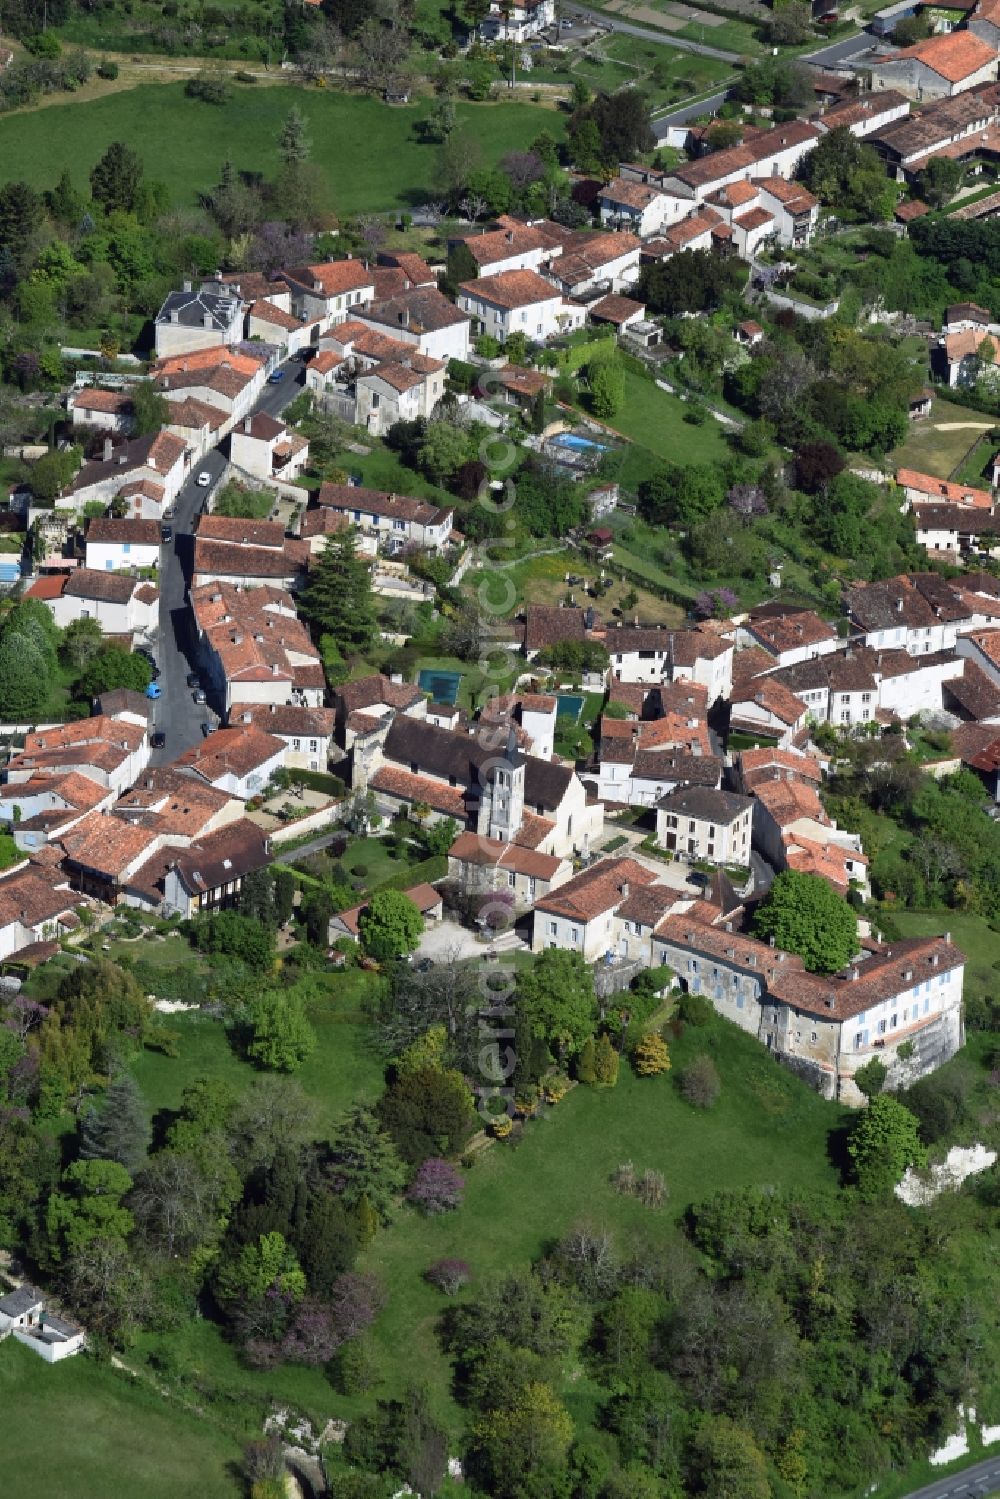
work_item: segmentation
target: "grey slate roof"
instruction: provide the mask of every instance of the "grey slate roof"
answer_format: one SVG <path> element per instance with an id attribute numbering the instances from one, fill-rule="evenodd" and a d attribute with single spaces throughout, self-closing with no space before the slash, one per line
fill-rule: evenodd
<path id="1" fill-rule="evenodd" d="M 156 321 L 159 325 L 175 323 L 185 327 L 196 328 L 206 327 L 223 332 L 228 331 L 239 311 L 240 303 L 227 287 L 223 292 L 204 288 L 197 291 L 189 290 L 169 293 L 158 312 Z"/>

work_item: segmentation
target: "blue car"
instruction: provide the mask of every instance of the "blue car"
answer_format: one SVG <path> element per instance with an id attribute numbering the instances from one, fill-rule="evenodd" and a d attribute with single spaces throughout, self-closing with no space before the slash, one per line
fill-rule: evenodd
<path id="1" fill-rule="evenodd" d="M 268 383 L 274 384 L 279 383 L 284 379 L 284 372 L 280 370 L 275 370 L 268 378 Z"/>
<path id="2" fill-rule="evenodd" d="M 149 684 L 145 691 L 146 697 L 150 699 L 159 699 L 162 695 L 162 687 L 155 681 Z"/>

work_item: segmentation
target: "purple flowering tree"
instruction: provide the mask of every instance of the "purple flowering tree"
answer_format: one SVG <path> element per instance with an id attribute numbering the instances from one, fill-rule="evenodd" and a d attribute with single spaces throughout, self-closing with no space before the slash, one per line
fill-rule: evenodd
<path id="1" fill-rule="evenodd" d="M 315 1366 L 325 1365 L 331 1359 L 344 1340 L 338 1328 L 333 1309 L 309 1297 L 300 1304 L 282 1341 L 281 1352 L 284 1360 Z"/>
<path id="2" fill-rule="evenodd" d="M 335 1282 L 330 1300 L 336 1331 L 341 1343 L 357 1337 L 371 1325 L 382 1306 L 384 1298 L 377 1280 L 373 1275 L 345 1271 Z"/>
<path id="3" fill-rule="evenodd" d="M 460 1206 L 464 1193 L 464 1180 L 460 1173 L 446 1160 L 431 1157 L 422 1164 L 407 1192 L 407 1198 L 425 1213 L 435 1214 L 455 1209 Z"/>
<path id="4" fill-rule="evenodd" d="M 40 1027 L 49 1012 L 48 1007 L 19 993 L 9 1004 L 4 1020 L 5 1027 L 15 1033 L 22 1042 L 32 1031 Z"/>
<path id="5" fill-rule="evenodd" d="M 766 516 L 770 511 L 763 493 L 758 485 L 742 483 L 733 486 L 728 492 L 727 501 L 730 509 L 748 525 L 754 518 Z"/>
<path id="6" fill-rule="evenodd" d="M 430 1265 L 425 1273 L 425 1279 L 445 1294 L 450 1296 L 455 1294 L 467 1284 L 471 1278 L 471 1269 L 467 1262 L 456 1258 L 444 1258 Z"/>

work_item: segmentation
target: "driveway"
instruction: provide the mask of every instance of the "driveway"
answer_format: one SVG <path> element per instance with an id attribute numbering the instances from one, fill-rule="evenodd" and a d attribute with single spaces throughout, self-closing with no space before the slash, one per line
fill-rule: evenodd
<path id="1" fill-rule="evenodd" d="M 208 720 L 214 728 L 223 715 L 224 704 L 210 702 L 209 709 L 195 704 L 185 678 L 189 672 L 198 668 L 197 643 L 186 595 L 193 563 L 193 533 L 197 519 L 227 468 L 227 460 L 221 447 L 210 451 L 194 468 L 175 501 L 173 518 L 167 522 L 173 529 L 173 541 L 161 545 L 159 623 L 154 651 L 160 670 L 161 698 L 155 701 L 152 728 L 165 734 L 165 745 L 151 754 L 152 765 L 169 763 L 202 739 L 201 723 Z M 284 363 L 285 377 L 280 384 L 266 385 L 254 409 L 277 417 L 300 392 L 304 383 L 304 372 L 299 362 Z M 212 483 L 204 489 L 196 485 L 197 475 L 208 471 Z"/>
<path id="2" fill-rule="evenodd" d="M 442 921 L 426 928 L 422 936 L 416 954 L 417 958 L 426 958 L 436 963 L 484 957 L 489 950 L 487 945 L 479 941 L 475 933 L 446 918 Z"/>

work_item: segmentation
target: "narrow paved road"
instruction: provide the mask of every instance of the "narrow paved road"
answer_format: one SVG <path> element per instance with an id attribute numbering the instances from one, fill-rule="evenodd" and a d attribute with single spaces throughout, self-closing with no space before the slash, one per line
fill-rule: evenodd
<path id="1" fill-rule="evenodd" d="M 159 631 L 154 651 L 160 671 L 158 681 L 163 695 L 155 701 L 153 729 L 165 734 L 165 744 L 150 755 L 153 765 L 169 763 L 202 738 L 202 722 L 216 723 L 218 714 L 196 704 L 186 675 L 197 668 L 196 643 L 191 614 L 186 600 L 193 559 L 193 536 L 196 520 L 226 468 L 226 441 L 196 464 L 174 503 L 172 518 L 166 522 L 173 529 L 173 541 L 161 545 Z M 279 383 L 266 385 L 254 409 L 277 417 L 301 390 L 304 380 L 303 367 L 294 361 L 281 365 L 286 377 Z M 212 483 L 207 487 L 197 486 L 197 475 L 208 472 Z"/>
<path id="2" fill-rule="evenodd" d="M 909 1494 L 905 1499 L 984 1499 L 1000 1490 L 1000 1454 L 982 1460 L 947 1478 L 942 1479 Z"/>

